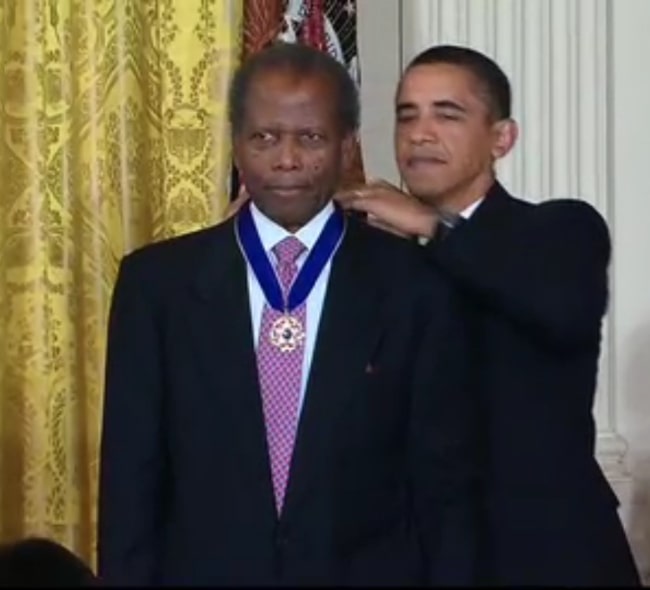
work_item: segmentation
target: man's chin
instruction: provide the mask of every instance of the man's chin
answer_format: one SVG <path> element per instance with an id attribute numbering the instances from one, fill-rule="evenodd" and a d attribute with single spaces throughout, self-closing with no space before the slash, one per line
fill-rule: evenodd
<path id="1" fill-rule="evenodd" d="M 437 187 L 433 187 L 430 185 L 425 185 L 417 183 L 409 184 L 405 179 L 405 187 L 408 193 L 424 204 L 433 205 L 439 203 L 444 192 Z"/>

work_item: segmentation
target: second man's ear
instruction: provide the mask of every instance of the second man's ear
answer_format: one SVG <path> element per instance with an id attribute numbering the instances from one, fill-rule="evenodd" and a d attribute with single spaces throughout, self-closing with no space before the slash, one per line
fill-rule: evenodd
<path id="1" fill-rule="evenodd" d="M 502 158 L 510 152 L 516 143 L 518 136 L 518 125 L 513 119 L 505 119 L 494 124 L 494 131 L 496 135 L 492 150 L 493 157 L 496 159 Z"/>

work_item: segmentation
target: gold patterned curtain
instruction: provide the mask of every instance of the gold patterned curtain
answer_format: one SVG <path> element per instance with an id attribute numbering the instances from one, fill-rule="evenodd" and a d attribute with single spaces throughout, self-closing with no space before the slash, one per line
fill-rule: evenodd
<path id="1" fill-rule="evenodd" d="M 123 254 L 145 243 L 202 227 L 220 219 L 228 202 L 230 151 L 226 114 L 226 89 L 240 53 L 242 0 L 0 0 L 0 541 L 5 541 L 33 534 L 44 535 L 61 542 L 94 564 L 97 464 L 107 312 L 118 262 Z"/>

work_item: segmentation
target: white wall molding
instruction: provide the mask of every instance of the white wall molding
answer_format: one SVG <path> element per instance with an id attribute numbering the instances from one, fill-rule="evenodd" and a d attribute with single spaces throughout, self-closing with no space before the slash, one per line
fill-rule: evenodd
<path id="1" fill-rule="evenodd" d="M 614 432 L 599 432 L 597 440 L 598 459 L 603 471 L 610 482 L 615 482 L 628 481 L 630 478 L 630 471 L 625 460 L 628 449 L 628 443 L 622 436 Z"/>
<path id="2" fill-rule="evenodd" d="M 394 113 L 393 106 L 394 95 L 402 68 L 401 43 L 401 0 L 357 0 L 358 14 L 358 40 L 361 70 L 361 92 L 362 114 L 361 137 L 365 169 L 369 177 L 380 177 L 397 184 L 399 183 L 399 175 L 395 162 L 392 137 Z"/>

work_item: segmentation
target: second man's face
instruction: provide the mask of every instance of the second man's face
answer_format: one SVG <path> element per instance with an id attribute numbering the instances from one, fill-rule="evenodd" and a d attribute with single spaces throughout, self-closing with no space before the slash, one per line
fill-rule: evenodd
<path id="1" fill-rule="evenodd" d="M 264 214 L 293 232 L 314 217 L 331 198 L 338 186 L 346 158 L 351 154 L 354 143 L 353 134 L 345 134 L 338 116 L 337 93 L 327 78 L 319 75 L 299 76 L 290 71 L 278 70 L 258 74 L 252 81 L 246 100 L 244 121 L 234 140 L 235 159 L 243 181 L 252 199 Z"/>
<path id="2" fill-rule="evenodd" d="M 412 194 L 428 202 L 442 204 L 467 191 L 490 175 L 494 160 L 498 156 L 499 134 L 498 123 L 493 123 L 487 104 L 472 73 L 463 68 L 447 64 L 414 66 L 404 74 L 396 98 L 395 147 L 398 166 L 405 183 Z"/>

